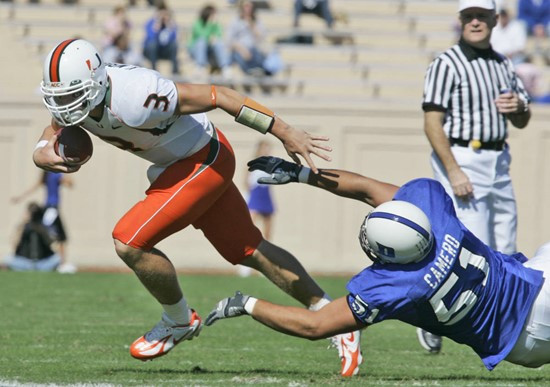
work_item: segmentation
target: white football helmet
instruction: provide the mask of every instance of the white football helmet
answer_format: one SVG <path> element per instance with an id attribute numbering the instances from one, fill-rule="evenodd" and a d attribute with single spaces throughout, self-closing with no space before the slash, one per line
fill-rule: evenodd
<path id="1" fill-rule="evenodd" d="M 427 256 L 433 245 L 433 236 L 430 222 L 425 213 L 418 207 L 408 202 L 395 200 L 381 204 L 368 214 L 361 227 L 359 237 L 362 248 L 370 259 L 376 262 L 404 264 L 414 262 L 418 262 Z"/>
<path id="2" fill-rule="evenodd" d="M 88 41 L 81 39 L 69 39 L 58 44 L 46 57 L 43 70 L 43 80 L 41 84 L 41 90 L 44 96 L 44 103 L 56 121 L 63 126 L 75 125 L 85 119 L 91 110 L 103 100 L 107 87 L 107 78 L 105 66 L 96 48 Z"/>

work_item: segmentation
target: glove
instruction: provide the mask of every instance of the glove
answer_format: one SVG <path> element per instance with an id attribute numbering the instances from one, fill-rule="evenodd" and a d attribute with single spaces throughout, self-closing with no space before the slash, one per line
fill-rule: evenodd
<path id="1" fill-rule="evenodd" d="M 280 158 L 271 156 L 263 156 L 250 161 L 247 163 L 249 171 L 260 170 L 272 175 L 268 177 L 262 177 L 258 179 L 258 183 L 265 184 L 280 185 L 292 182 L 298 182 L 298 176 L 303 166 L 290 162 L 288 162 Z"/>
<path id="2" fill-rule="evenodd" d="M 227 318 L 237 317 L 243 315 L 248 314 L 245 309 L 244 306 L 250 297 L 249 295 L 244 295 L 238 290 L 235 295 L 219 301 L 215 309 L 210 312 L 205 321 L 205 325 L 209 326 L 218 320 L 222 319 Z"/>

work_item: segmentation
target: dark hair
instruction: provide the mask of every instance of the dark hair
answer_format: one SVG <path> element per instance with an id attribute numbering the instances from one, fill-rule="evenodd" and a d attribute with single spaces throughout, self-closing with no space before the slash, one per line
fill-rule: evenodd
<path id="1" fill-rule="evenodd" d="M 30 217 L 30 221 L 34 223 L 40 223 L 42 222 L 43 212 L 43 208 L 35 202 L 32 202 L 28 204 L 28 209 L 27 207 Z"/>
<path id="2" fill-rule="evenodd" d="M 247 2 L 248 3 L 251 5 L 251 17 L 252 21 L 256 22 L 256 8 L 255 3 L 249 0 L 240 0 L 239 5 L 238 3 L 239 11 L 239 17 L 242 19 L 244 15 L 244 6 Z"/>
<path id="3" fill-rule="evenodd" d="M 216 8 L 212 5 L 205 5 L 200 12 L 199 17 L 203 24 L 206 24 L 209 18 L 216 12 Z"/>

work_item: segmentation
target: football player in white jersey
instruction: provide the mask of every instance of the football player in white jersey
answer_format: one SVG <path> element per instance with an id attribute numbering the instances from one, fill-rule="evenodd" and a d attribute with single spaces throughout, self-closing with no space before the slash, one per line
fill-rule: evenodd
<path id="1" fill-rule="evenodd" d="M 219 86 L 175 83 L 152 70 L 131 66 L 104 63 L 93 44 L 81 39 L 71 39 L 59 43 L 46 57 L 41 88 L 46 106 L 53 117 L 36 146 L 33 157 L 36 166 L 46 170 L 70 173 L 78 170 L 79 166 L 66 162 L 55 153 L 56 129 L 79 125 L 106 142 L 152 162 L 147 175 L 151 183 L 144 200 L 140 201 L 121 218 L 113 230 L 115 249 L 119 257 L 134 271 L 141 282 L 163 307 L 162 320 L 130 346 L 130 354 L 137 359 L 148 360 L 167 354 L 178 342 L 198 336 L 203 323 L 195 311 L 190 309 L 180 287 L 173 264 L 154 246 L 166 237 L 191 225 L 200 230 L 227 261 L 256 269 L 283 290 L 308 307 L 316 310 L 329 303 L 329 298 L 291 254 L 265 240 L 252 222 L 245 202 L 232 180 L 235 168 L 234 153 L 223 133 L 212 125 L 205 113 L 218 107 L 235 117 L 235 121 L 265 134 L 269 132 L 281 141 L 289 155 L 299 164 L 299 155 L 317 172 L 310 154 L 329 160 L 324 151 L 330 151 L 326 137 L 313 135 L 291 127 L 269 109 L 231 89 Z M 334 337 L 342 362 L 342 375 L 357 374 L 359 363 L 350 364 L 344 335 Z M 355 334 L 354 346 L 358 344 L 360 336 Z"/>

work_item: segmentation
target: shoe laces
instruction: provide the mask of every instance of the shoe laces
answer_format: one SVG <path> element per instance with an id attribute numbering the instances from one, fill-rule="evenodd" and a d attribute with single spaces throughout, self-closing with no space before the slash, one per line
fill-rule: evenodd
<path id="1" fill-rule="evenodd" d="M 172 334 L 173 329 L 172 326 L 169 326 L 168 323 L 163 320 L 161 320 L 145 335 L 145 339 L 150 342 L 153 341 L 157 341 L 162 339 Z"/>
<path id="2" fill-rule="evenodd" d="M 341 359 L 343 356 L 343 349 L 340 337 L 340 335 L 336 335 L 329 338 L 328 338 L 330 341 L 328 346 L 327 349 L 335 348 L 338 350 L 338 354 Z"/>

